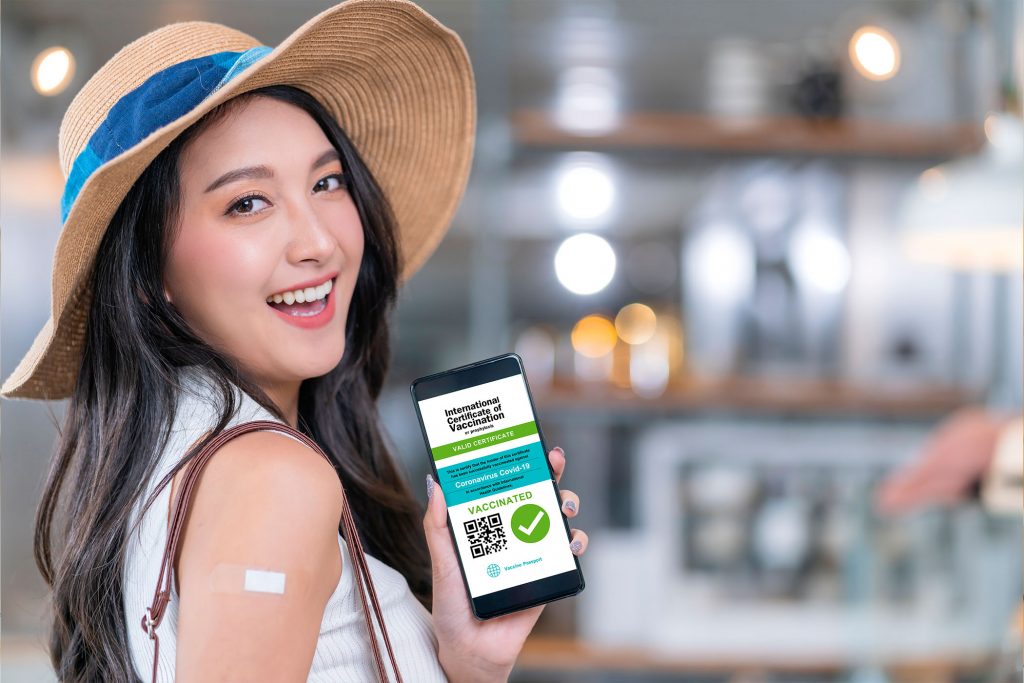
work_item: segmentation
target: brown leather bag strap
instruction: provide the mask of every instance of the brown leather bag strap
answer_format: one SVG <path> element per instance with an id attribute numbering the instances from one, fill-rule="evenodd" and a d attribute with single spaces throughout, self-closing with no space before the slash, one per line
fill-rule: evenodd
<path id="1" fill-rule="evenodd" d="M 232 438 L 247 432 L 271 430 L 290 433 L 330 462 L 330 459 L 313 439 L 284 423 L 267 420 L 255 420 L 230 427 L 219 434 L 187 464 L 180 490 L 176 497 L 157 584 L 151 606 L 147 608 L 141 622 L 142 628 L 154 642 L 153 683 L 157 682 L 157 668 L 159 652 L 159 640 L 156 630 L 161 622 L 170 598 L 173 564 L 188 508 L 200 473 L 217 449 Z M 387 683 L 389 679 L 375 634 L 366 595 L 368 590 L 373 611 L 380 628 L 398 683 L 402 683 L 402 677 L 397 664 L 358 532 L 342 487 L 343 510 L 342 521 L 344 536 L 356 569 L 354 580 L 358 589 L 370 642 L 381 683 Z"/>

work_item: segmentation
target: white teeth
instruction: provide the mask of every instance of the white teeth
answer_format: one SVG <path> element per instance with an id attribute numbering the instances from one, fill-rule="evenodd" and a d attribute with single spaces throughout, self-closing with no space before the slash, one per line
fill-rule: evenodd
<path id="1" fill-rule="evenodd" d="M 328 281 L 316 287 L 309 287 L 302 289 L 276 294 L 266 299 L 267 303 L 285 303 L 290 305 L 296 302 L 303 303 L 322 299 L 328 295 L 332 289 L 333 279 Z"/>

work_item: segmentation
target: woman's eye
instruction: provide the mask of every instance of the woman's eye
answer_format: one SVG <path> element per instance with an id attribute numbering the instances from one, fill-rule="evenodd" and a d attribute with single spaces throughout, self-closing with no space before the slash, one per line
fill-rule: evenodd
<path id="1" fill-rule="evenodd" d="M 337 189 L 343 186 L 343 174 L 339 173 L 340 174 L 334 174 L 327 176 L 319 181 L 315 187 L 316 190 L 332 190 Z M 331 181 L 333 181 L 333 187 Z"/>
<path id="2" fill-rule="evenodd" d="M 230 206 L 227 212 L 228 214 L 243 215 L 249 215 L 257 213 L 261 210 L 258 206 L 259 202 L 267 203 L 266 199 L 258 195 L 250 195 L 239 199 Z"/>

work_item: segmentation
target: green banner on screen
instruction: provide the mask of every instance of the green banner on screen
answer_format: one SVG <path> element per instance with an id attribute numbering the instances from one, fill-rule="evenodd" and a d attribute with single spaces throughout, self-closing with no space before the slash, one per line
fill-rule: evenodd
<path id="1" fill-rule="evenodd" d="M 432 454 L 435 461 L 513 440 L 532 435 L 537 434 L 537 428 L 535 420 L 524 423 L 489 433 L 483 434 L 448 444 L 432 448 Z"/>

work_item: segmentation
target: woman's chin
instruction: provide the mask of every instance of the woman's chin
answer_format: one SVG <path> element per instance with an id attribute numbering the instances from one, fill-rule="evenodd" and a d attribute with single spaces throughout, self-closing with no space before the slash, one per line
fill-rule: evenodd
<path id="1" fill-rule="evenodd" d="M 309 379 L 323 376 L 330 372 L 341 363 L 344 353 L 344 345 L 341 349 L 332 349 L 330 353 L 319 352 L 315 358 L 310 357 L 308 362 L 298 363 L 292 362 L 288 364 L 294 366 L 294 375 L 302 379 Z"/>

